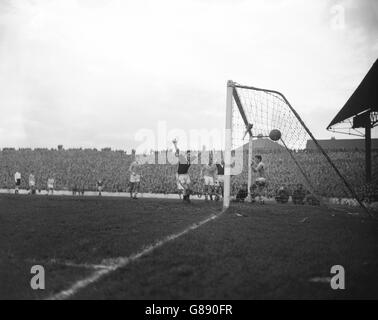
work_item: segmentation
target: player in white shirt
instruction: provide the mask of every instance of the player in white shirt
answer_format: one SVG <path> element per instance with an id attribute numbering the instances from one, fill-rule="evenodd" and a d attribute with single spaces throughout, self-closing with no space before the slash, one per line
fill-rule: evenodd
<path id="1" fill-rule="evenodd" d="M 262 163 L 262 159 L 261 155 L 256 155 L 255 157 L 255 161 L 252 161 L 251 166 L 252 170 L 257 174 L 257 177 L 255 181 L 258 191 L 259 202 L 263 205 L 264 201 L 262 198 L 262 194 L 266 184 L 265 173 L 265 166 L 263 162 Z"/>
<path id="2" fill-rule="evenodd" d="M 47 193 L 49 196 L 50 192 L 52 196 L 54 192 L 54 185 L 55 181 L 54 178 L 48 178 L 47 183 Z"/>
<path id="3" fill-rule="evenodd" d="M 216 179 L 217 167 L 213 162 L 212 157 L 209 158 L 209 163 L 202 168 L 201 171 L 201 176 L 203 176 L 204 182 L 204 190 L 205 200 L 208 200 L 208 197 L 210 197 L 210 200 L 213 200 L 214 190 L 215 192 L 214 187 Z"/>
<path id="4" fill-rule="evenodd" d="M 17 171 L 14 175 L 15 185 L 15 194 L 18 194 L 19 193 L 19 189 L 21 184 L 21 173 Z"/>
<path id="5" fill-rule="evenodd" d="M 29 176 L 29 194 L 35 194 L 35 176 L 31 173 Z"/>
<path id="6" fill-rule="evenodd" d="M 131 164 L 129 168 L 130 176 L 130 184 L 129 188 L 130 196 L 133 199 L 137 199 L 137 195 L 139 191 L 140 186 L 141 174 L 141 165 L 138 160 L 135 154 L 134 156 L 134 160 Z"/>

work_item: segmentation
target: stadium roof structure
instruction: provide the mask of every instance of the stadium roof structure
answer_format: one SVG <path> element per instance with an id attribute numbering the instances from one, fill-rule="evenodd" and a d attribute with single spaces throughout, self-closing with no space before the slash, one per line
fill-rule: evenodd
<path id="1" fill-rule="evenodd" d="M 378 59 L 377 59 L 362 81 L 343 107 L 327 127 L 327 130 L 339 133 L 346 133 L 352 135 L 356 135 L 365 137 L 365 160 L 366 182 L 370 184 L 372 175 L 371 168 L 371 129 L 378 125 Z M 360 128 L 364 129 L 365 133 L 358 130 Z M 343 127 L 346 123 L 347 127 Z"/>
<path id="2" fill-rule="evenodd" d="M 357 88 L 347 101 L 343 107 L 329 124 L 327 130 L 338 132 L 337 130 L 354 129 L 362 127 L 358 125 L 358 118 L 351 122 L 349 118 L 361 116 L 361 118 L 370 114 L 370 125 L 373 127 L 378 124 L 378 59 L 377 59 Z M 335 125 L 347 122 L 353 125 L 348 128 L 337 128 Z M 339 132 L 341 133 L 347 133 L 352 134 L 349 132 Z M 360 133 L 359 136 L 364 135 Z"/>

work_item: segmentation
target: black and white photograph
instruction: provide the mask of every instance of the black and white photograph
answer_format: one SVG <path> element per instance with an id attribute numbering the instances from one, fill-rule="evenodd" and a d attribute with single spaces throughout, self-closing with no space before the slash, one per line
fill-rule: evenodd
<path id="1" fill-rule="evenodd" d="M 369 0 L 0 0 L 0 300 L 105 300 L 142 301 L 135 318 L 239 318 L 237 301 L 276 300 L 378 300 L 378 0 Z"/>

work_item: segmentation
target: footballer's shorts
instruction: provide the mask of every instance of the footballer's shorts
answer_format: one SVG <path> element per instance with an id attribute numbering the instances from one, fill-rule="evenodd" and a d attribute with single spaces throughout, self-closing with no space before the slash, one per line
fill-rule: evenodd
<path id="1" fill-rule="evenodd" d="M 29 184 L 29 186 L 30 188 L 35 187 L 35 182 L 34 181 L 30 181 Z"/>
<path id="2" fill-rule="evenodd" d="M 16 186 L 20 186 L 21 182 L 21 179 L 17 179 L 16 182 Z"/>
<path id="3" fill-rule="evenodd" d="M 214 178 L 211 176 L 204 176 L 204 185 L 207 186 L 214 186 Z"/>
<path id="4" fill-rule="evenodd" d="M 49 183 L 47 187 L 49 191 L 50 190 L 53 190 L 54 189 L 54 185 L 50 184 Z"/>
<path id="5" fill-rule="evenodd" d="M 134 173 L 130 175 L 130 183 L 139 183 L 140 181 L 140 174 L 136 174 Z"/>
<path id="6" fill-rule="evenodd" d="M 185 189 L 184 187 L 185 185 L 189 185 L 191 182 L 189 174 L 178 174 L 177 177 L 177 187 L 179 190 L 183 190 Z"/>
<path id="7" fill-rule="evenodd" d="M 102 186 L 98 186 L 97 189 L 100 193 L 101 192 L 103 188 Z"/>
<path id="8" fill-rule="evenodd" d="M 258 178 L 257 178 L 255 182 L 257 186 L 262 187 L 264 187 L 266 184 L 266 179 L 262 177 Z"/>
<path id="9" fill-rule="evenodd" d="M 224 184 L 224 175 L 218 175 L 216 181 L 216 185 Z"/>

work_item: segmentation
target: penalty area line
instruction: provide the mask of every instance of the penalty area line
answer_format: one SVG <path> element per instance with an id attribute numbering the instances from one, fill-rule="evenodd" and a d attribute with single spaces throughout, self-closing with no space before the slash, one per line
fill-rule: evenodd
<path id="1" fill-rule="evenodd" d="M 102 268 L 95 271 L 87 277 L 76 282 L 72 286 L 65 290 L 59 292 L 48 297 L 46 300 L 64 300 L 72 297 L 81 290 L 98 281 L 105 276 L 121 268 L 123 268 L 134 261 L 152 252 L 156 249 L 194 230 L 207 223 L 216 219 L 222 215 L 227 209 L 223 209 L 221 212 L 213 214 L 205 219 L 191 225 L 182 231 L 165 237 L 158 241 L 145 247 L 138 252 L 127 257 L 121 257 L 103 260 L 101 264 Z"/>

